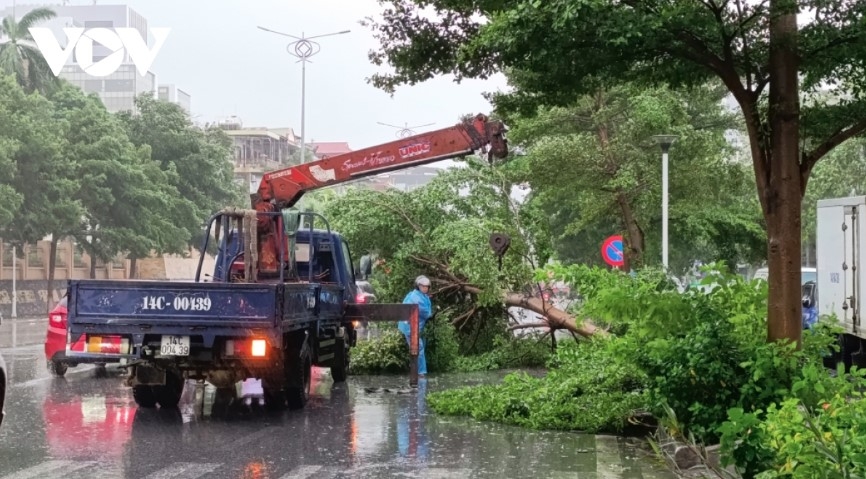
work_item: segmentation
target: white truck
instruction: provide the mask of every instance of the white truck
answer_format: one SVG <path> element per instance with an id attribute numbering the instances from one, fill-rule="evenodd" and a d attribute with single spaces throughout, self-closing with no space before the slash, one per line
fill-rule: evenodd
<path id="1" fill-rule="evenodd" d="M 816 245 L 818 313 L 822 316 L 835 314 L 844 331 L 839 342 L 841 349 L 840 355 L 833 359 L 833 368 L 838 361 L 843 361 L 847 370 L 853 364 L 861 368 L 866 367 L 866 332 L 863 325 L 861 303 L 866 294 L 866 270 L 861 263 L 862 253 L 866 251 L 866 196 L 843 197 L 817 201 L 817 224 Z"/>

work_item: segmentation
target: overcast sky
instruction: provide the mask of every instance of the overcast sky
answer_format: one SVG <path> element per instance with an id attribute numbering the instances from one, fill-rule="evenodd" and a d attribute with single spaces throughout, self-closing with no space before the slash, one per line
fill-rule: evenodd
<path id="1" fill-rule="evenodd" d="M 414 86 L 399 87 L 393 98 L 367 83 L 365 79 L 382 68 L 370 64 L 366 54 L 379 46 L 370 30 L 358 24 L 366 16 L 378 16 L 382 9 L 375 0 L 181 0 L 145 0 L 109 1 L 99 0 L 98 5 L 126 4 L 146 18 L 150 27 L 167 27 L 172 30 L 151 68 L 160 83 L 173 83 L 191 95 L 193 116 L 200 122 L 215 121 L 234 115 L 241 118 L 245 126 L 292 127 L 300 136 L 301 65 L 285 51 L 291 39 L 256 29 L 260 26 L 296 35 L 303 33 L 309 36 L 349 29 L 351 33 L 320 39 L 321 50 L 306 67 L 306 141 L 347 141 L 354 150 L 395 139 L 395 131 L 376 122 L 413 126 L 431 123 L 436 124 L 418 129 L 418 133 L 457 124 L 460 115 L 470 113 L 489 113 L 490 105 L 482 96 L 482 92 L 506 89 L 506 82 L 501 75 L 489 80 L 454 83 L 452 78 L 443 77 Z M 90 5 L 94 0 L 70 0 L 70 5 Z M 18 4 L 60 3 L 18 0 Z M 0 0 L 0 7 L 12 6 L 12 0 Z"/>

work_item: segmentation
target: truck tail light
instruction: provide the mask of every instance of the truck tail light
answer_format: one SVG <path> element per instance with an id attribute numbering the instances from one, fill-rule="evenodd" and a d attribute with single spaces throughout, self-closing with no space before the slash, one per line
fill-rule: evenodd
<path id="1" fill-rule="evenodd" d="M 267 356 L 267 341 L 264 339 L 230 339 L 225 341 L 225 356 L 230 357 L 250 357 L 263 358 Z"/>
<path id="2" fill-rule="evenodd" d="M 356 297 L 356 303 L 361 304 L 366 303 L 366 297 L 362 294 L 357 294 Z"/>
<path id="3" fill-rule="evenodd" d="M 119 336 L 92 336 L 88 335 L 87 338 L 85 351 L 88 353 L 105 354 L 129 354 L 130 347 L 129 339 Z"/>

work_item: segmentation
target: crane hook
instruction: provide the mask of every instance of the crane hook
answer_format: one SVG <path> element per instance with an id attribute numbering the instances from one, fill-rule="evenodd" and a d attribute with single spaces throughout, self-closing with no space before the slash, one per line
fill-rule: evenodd
<path id="1" fill-rule="evenodd" d="M 493 233 L 490 237 L 489 242 L 490 246 L 498 258 L 499 269 L 501 272 L 502 266 L 502 258 L 510 247 L 511 241 L 509 235 L 498 233 Z"/>

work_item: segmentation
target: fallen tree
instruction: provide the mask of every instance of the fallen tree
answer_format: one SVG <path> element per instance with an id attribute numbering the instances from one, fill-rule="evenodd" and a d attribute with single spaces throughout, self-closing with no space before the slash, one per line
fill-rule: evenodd
<path id="1" fill-rule="evenodd" d="M 547 297 L 544 283 L 535 280 L 537 265 L 544 264 L 549 259 L 550 241 L 538 212 L 511 198 L 516 172 L 506 165 L 494 168 L 480 163 L 469 162 L 466 167 L 444 172 L 426 186 L 409 192 L 394 190 L 383 192 L 356 189 L 326 202 L 325 213 L 333 227 L 347 237 L 356 258 L 369 252 L 380 258 L 374 274 L 380 301 L 401 301 L 417 275 L 424 274 L 431 278 L 434 301 L 439 307 L 449 309 L 453 324 L 460 331 L 480 327 L 472 322 L 507 318 L 507 308 L 522 308 L 537 314 L 539 319 L 524 324 L 514 320 L 502 324 L 502 330 L 541 327 L 551 331 L 564 330 L 584 337 L 607 333 L 602 328 L 554 305 Z M 491 233 L 506 234 L 511 240 L 507 253 L 500 259 L 488 244 Z M 482 310 L 495 313 L 491 315 L 477 314 Z"/>

